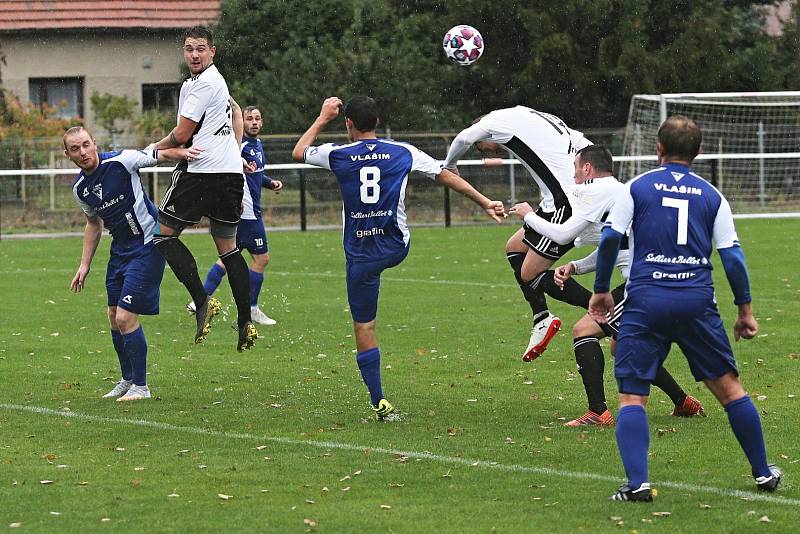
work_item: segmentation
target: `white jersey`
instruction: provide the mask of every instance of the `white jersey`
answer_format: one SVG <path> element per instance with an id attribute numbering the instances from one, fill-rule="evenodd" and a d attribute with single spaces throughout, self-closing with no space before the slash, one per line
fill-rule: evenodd
<path id="1" fill-rule="evenodd" d="M 242 165 L 238 145 L 232 128 L 232 111 L 227 84 L 215 65 L 211 64 L 207 69 L 185 81 L 181 88 L 179 100 L 179 114 L 199 124 L 191 139 L 191 144 L 202 148 L 203 152 L 199 158 L 188 163 L 188 171 L 195 173 L 242 173 Z"/>
<path id="2" fill-rule="evenodd" d="M 552 212 L 569 202 L 568 196 L 574 187 L 574 158 L 577 151 L 592 144 L 581 132 L 568 128 L 560 118 L 523 106 L 518 106 L 493 111 L 483 117 L 475 124 L 459 133 L 451 145 L 444 164 L 444 168 L 454 168 L 459 158 L 477 141 L 490 141 L 502 145 L 516 157 L 531 174 L 542 194 L 540 206 L 545 212 Z"/>
<path id="3" fill-rule="evenodd" d="M 578 236 L 575 240 L 576 247 L 587 245 L 598 245 L 600 240 L 603 226 L 616 200 L 626 193 L 627 188 L 614 177 L 596 178 L 575 186 L 571 194 L 570 199 L 573 211 L 572 216 L 590 223 Z M 629 249 L 625 248 L 620 250 L 615 264 L 622 274 L 623 278 L 627 279 L 629 272 Z M 596 248 L 595 251 L 586 258 L 573 262 L 576 268 L 576 274 L 584 274 L 590 266 L 593 271 L 596 258 Z"/>
<path id="4" fill-rule="evenodd" d="M 570 203 L 572 207 L 572 217 L 586 221 L 590 223 L 575 239 L 575 246 L 581 246 L 587 244 L 599 244 L 602 228 L 607 217 L 617 198 L 625 194 L 626 186 L 612 176 L 589 180 L 581 184 L 576 185 L 570 194 Z"/>

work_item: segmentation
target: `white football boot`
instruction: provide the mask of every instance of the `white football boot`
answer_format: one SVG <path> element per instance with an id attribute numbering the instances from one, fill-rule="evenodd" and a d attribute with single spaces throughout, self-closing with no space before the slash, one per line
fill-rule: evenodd
<path id="1" fill-rule="evenodd" d="M 547 317 L 532 326 L 530 341 L 523 356 L 523 361 L 529 362 L 534 360 L 542 354 L 560 329 L 562 323 L 559 318 L 547 312 Z"/>
<path id="2" fill-rule="evenodd" d="M 112 390 L 102 396 L 102 398 L 117 398 L 127 393 L 129 389 L 133 386 L 133 383 L 134 382 L 122 379 L 116 384 Z"/>
<path id="3" fill-rule="evenodd" d="M 278 322 L 268 316 L 257 306 L 253 306 L 251 309 L 251 320 L 256 323 L 263 325 L 274 325 Z"/>
<path id="4" fill-rule="evenodd" d="M 147 399 L 151 398 L 151 393 L 148 386 L 140 386 L 133 384 L 127 392 L 122 396 L 117 399 L 117 402 L 123 402 Z"/>

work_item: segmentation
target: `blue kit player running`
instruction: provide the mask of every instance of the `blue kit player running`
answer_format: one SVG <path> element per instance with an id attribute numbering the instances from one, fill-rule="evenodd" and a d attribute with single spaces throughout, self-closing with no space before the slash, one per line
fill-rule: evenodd
<path id="1" fill-rule="evenodd" d="M 599 323 L 604 323 L 614 304 L 609 289 L 614 260 L 625 231 L 630 226 L 631 263 L 616 352 L 615 373 L 620 394 L 616 439 L 628 481 L 610 499 L 625 501 L 651 501 L 652 497 L 648 476 L 649 427 L 645 407 L 656 371 L 666 357 L 674 341 L 686 356 L 693 376 L 704 383 L 725 409 L 732 429 L 752 468 L 758 490 L 775 491 L 783 474 L 778 467 L 767 463 L 765 445 L 758 411 L 740 383 L 737 366 L 715 302 L 710 259 L 713 243 L 717 248 L 738 309 L 738 317 L 732 329 L 736 340 L 754 338 L 759 328 L 752 312 L 748 274 L 728 202 L 716 188 L 691 171 L 690 166 L 700 150 L 702 135 L 697 125 L 686 117 L 677 115 L 669 118 L 659 127 L 657 149 L 661 166 L 631 180 L 612 208 L 599 245 L 594 294 L 590 301 L 589 314 Z"/>
<path id="2" fill-rule="evenodd" d="M 263 125 L 261 111 L 255 106 L 248 106 L 242 110 L 244 129 L 244 133 L 241 154 L 251 172 L 247 172 L 242 203 L 242 212 L 236 235 L 237 247 L 241 250 L 249 250 L 253 260 L 249 271 L 250 281 L 250 296 L 251 320 L 256 323 L 266 325 L 273 325 L 277 322 L 268 316 L 259 308 L 258 301 L 264 278 L 264 271 L 270 260 L 267 237 L 261 210 L 261 189 L 266 188 L 278 193 L 282 190 L 282 181 L 272 179 L 264 173 L 266 158 L 261 140 L 257 137 Z M 222 261 L 217 261 L 209 270 L 205 278 L 204 287 L 209 296 L 213 295 L 226 273 L 225 267 Z M 194 302 L 190 302 L 188 308 L 192 313 L 196 312 Z"/>
<path id="3" fill-rule="evenodd" d="M 503 202 L 490 200 L 457 175 L 442 168 L 437 161 L 411 145 L 377 138 L 375 131 L 379 118 L 375 100 L 364 96 L 355 96 L 343 108 L 350 144 L 311 146 L 323 128 L 339 115 L 342 102 L 337 96 L 325 99 L 319 116 L 296 144 L 292 154 L 294 159 L 331 170 L 337 179 L 342 197 L 344 226 L 343 243 L 345 253 L 347 290 L 357 347 L 357 362 L 363 379 L 370 393 L 372 408 L 379 419 L 384 419 L 394 411 L 393 406 L 384 398 L 380 375 L 380 353 L 375 334 L 380 275 L 386 269 L 398 265 L 408 254 L 410 238 L 405 209 L 405 193 L 409 172 L 418 171 L 470 198 L 498 223 L 503 219 Z"/>
<path id="4" fill-rule="evenodd" d="M 111 391 L 103 396 L 121 401 L 141 400 L 151 397 L 146 375 L 147 355 L 147 343 L 138 316 L 159 314 L 159 290 L 166 262 L 152 241 L 157 225 L 157 210 L 144 191 L 138 172 L 141 167 L 151 166 L 165 159 L 180 160 L 188 154 L 199 154 L 199 149 L 181 149 L 137 151 L 131 150 L 98 154 L 96 142 L 88 130 L 81 126 L 68 129 L 63 138 L 66 156 L 82 169 L 73 186 L 73 194 L 87 217 L 84 235 L 81 263 L 69 287 L 76 293 L 84 288 L 104 225 L 112 236 L 111 252 L 106 273 L 106 284 L 112 341 L 118 356 L 122 378 Z"/>

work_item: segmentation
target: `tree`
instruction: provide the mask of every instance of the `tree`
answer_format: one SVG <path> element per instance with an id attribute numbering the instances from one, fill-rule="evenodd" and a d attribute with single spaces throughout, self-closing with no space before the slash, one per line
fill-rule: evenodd
<path id="1" fill-rule="evenodd" d="M 346 98 L 355 94 L 369 94 L 379 101 L 384 122 L 399 130 L 457 130 L 482 113 L 520 103 L 555 113 L 577 127 L 623 126 L 632 94 L 639 93 L 710 91 L 773 90 L 790 88 L 798 70 L 796 58 L 786 63 L 788 54 L 797 52 L 797 41 L 766 36 L 761 7 L 771 1 L 719 0 L 696 2 L 689 0 L 531 0 L 522 3 L 515 0 L 463 0 L 454 4 L 432 0 L 336 0 L 261 2 L 254 0 L 228 0 L 217 25 L 218 63 L 240 105 L 261 105 L 268 126 L 278 131 L 302 131 L 314 116 L 323 98 L 334 94 Z M 487 46 L 483 58 L 469 68 L 448 64 L 441 49 L 441 38 L 447 29 L 459 23 L 471 24 L 482 32 Z"/>
<path id="2" fill-rule="evenodd" d="M 124 96 L 119 96 L 106 93 L 101 94 L 95 91 L 90 98 L 92 109 L 96 122 L 110 134 L 112 147 L 116 147 L 116 135 L 124 132 L 124 127 L 119 125 L 119 121 L 127 121 L 133 118 L 137 103 L 126 95 Z"/>

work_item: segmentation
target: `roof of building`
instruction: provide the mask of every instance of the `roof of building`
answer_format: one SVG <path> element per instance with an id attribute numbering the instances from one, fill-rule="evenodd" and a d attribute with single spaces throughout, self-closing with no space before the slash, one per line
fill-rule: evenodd
<path id="1" fill-rule="evenodd" d="M 213 22 L 220 14 L 220 0 L 194 0 L 190 1 L 178 0 L 60 0 L 10 1 L 5 0 L 0 3 L 0 31 L 63 30 L 102 29 L 175 29 Z"/>

